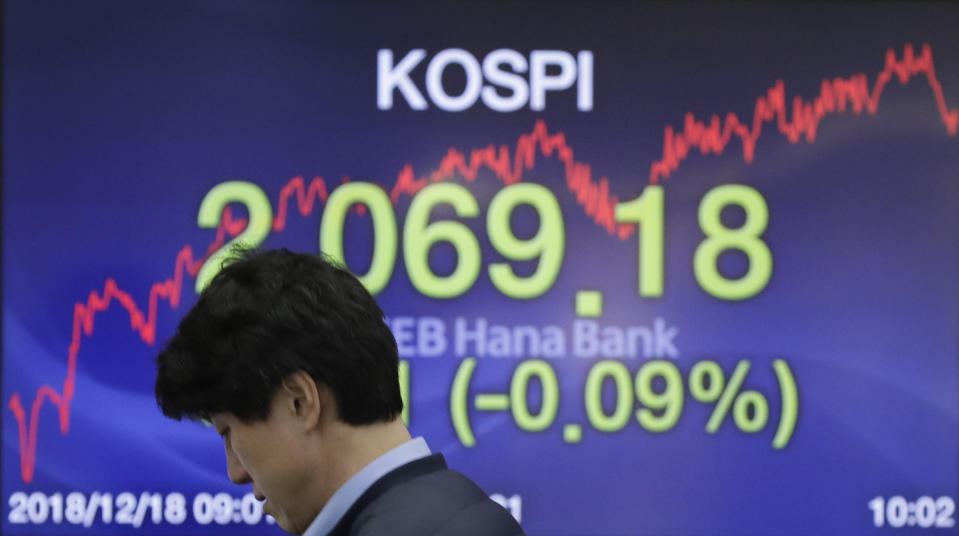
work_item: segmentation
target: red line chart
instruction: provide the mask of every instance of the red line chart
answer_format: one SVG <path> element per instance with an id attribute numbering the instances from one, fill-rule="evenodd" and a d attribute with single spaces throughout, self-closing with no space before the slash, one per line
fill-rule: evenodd
<path id="1" fill-rule="evenodd" d="M 861 73 L 845 78 L 823 79 L 818 97 L 807 102 L 797 95 L 793 100 L 792 119 L 788 114 L 785 87 L 783 80 L 778 80 L 756 102 L 751 123 L 743 123 L 735 113 L 729 113 L 721 120 L 718 115 L 712 115 L 708 124 L 696 119 L 692 113 L 686 113 L 682 132 L 676 132 L 672 126 L 665 127 L 662 157 L 651 164 L 649 178 L 651 184 L 656 184 L 676 170 L 692 149 L 698 148 L 703 155 L 723 153 L 734 136 L 741 140 L 744 162 L 751 163 L 755 157 L 756 143 L 763 131 L 764 123 L 775 121 L 777 129 L 790 143 L 797 144 L 803 135 L 809 143 L 814 143 L 821 119 L 828 115 L 846 113 L 850 110 L 858 115 L 864 110 L 874 116 L 877 112 L 881 96 L 887 85 L 895 75 L 901 84 L 906 84 L 915 76 L 924 75 L 933 93 L 939 113 L 949 135 L 956 135 L 959 124 L 959 109 L 948 109 L 941 85 L 936 77 L 931 48 L 928 44 L 922 46 L 920 56 L 915 56 L 913 46 L 906 44 L 900 60 L 892 49 L 887 50 L 884 68 L 877 76 L 871 89 L 866 75 Z"/>
<path id="2" fill-rule="evenodd" d="M 955 136 L 959 125 L 959 110 L 949 108 L 936 75 L 930 46 L 924 44 L 918 57 L 911 45 L 906 45 L 900 59 L 891 48 L 887 51 L 884 67 L 870 87 L 865 73 L 822 81 L 819 95 L 810 101 L 794 96 L 791 119 L 788 114 L 784 82 L 778 79 L 756 102 L 751 123 L 743 123 L 735 113 L 729 113 L 722 119 L 716 114 L 706 124 L 687 112 L 682 131 L 678 132 L 671 126 L 665 127 L 662 156 L 650 165 L 649 184 L 656 184 L 676 171 L 692 150 L 698 148 L 703 155 L 724 153 L 734 137 L 741 139 L 744 162 L 754 161 L 757 141 L 763 133 L 763 124 L 773 122 L 789 143 L 814 142 L 821 120 L 829 115 L 866 112 L 876 115 L 884 88 L 895 76 L 902 85 L 921 75 L 926 78 L 948 135 Z M 71 404 L 75 394 L 77 360 L 83 339 L 94 334 L 96 315 L 117 303 L 128 312 L 131 330 L 137 332 L 145 345 L 156 343 L 157 308 L 161 299 L 166 300 L 174 310 L 181 302 L 184 276 L 195 277 L 205 260 L 231 237 L 238 235 L 247 225 L 246 219 L 233 217 L 229 206 L 224 211 L 214 239 L 203 256 L 197 258 L 188 244 L 175 256 L 173 276 L 151 286 L 145 314 L 129 292 L 120 288 L 114 278 L 107 278 L 101 291 L 91 290 L 85 303 L 75 302 L 66 374 L 61 391 L 47 384 L 37 388 L 28 417 L 19 393 L 11 395 L 8 407 L 18 424 L 22 482 L 31 483 L 35 474 L 40 411 L 48 400 L 57 408 L 61 435 L 69 433 Z M 618 198 L 610 193 L 608 178 L 594 180 L 590 164 L 576 160 L 563 132 L 550 133 L 545 122 L 539 119 L 531 132 L 520 135 L 513 149 L 505 145 L 475 148 L 466 153 L 450 148 L 433 171 L 417 178 L 410 163 L 402 167 L 389 194 L 394 205 L 403 196 L 411 196 L 431 183 L 460 177 L 473 182 L 482 171 L 491 171 L 505 186 L 521 181 L 527 171 L 534 169 L 538 157 L 558 159 L 564 166 L 567 188 L 586 215 L 609 234 L 624 241 L 636 228 L 631 224 L 617 224 L 613 217 Z M 275 232 L 285 229 L 292 199 L 302 216 L 310 216 L 319 202 L 326 203 L 328 192 L 325 180 L 316 176 L 308 185 L 301 175 L 293 178 L 281 189 L 272 228 Z"/>

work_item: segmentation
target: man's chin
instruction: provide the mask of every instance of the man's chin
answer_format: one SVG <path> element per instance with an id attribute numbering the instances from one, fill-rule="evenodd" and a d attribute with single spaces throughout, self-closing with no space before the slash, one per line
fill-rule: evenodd
<path id="1" fill-rule="evenodd" d="M 276 523 L 281 529 L 290 534 L 301 535 L 306 532 L 307 526 L 294 526 L 288 517 L 282 514 L 273 516 L 276 521 Z"/>
<path id="2" fill-rule="evenodd" d="M 285 530 L 287 530 L 283 523 L 278 515 L 274 514 L 268 507 L 268 502 L 264 501 L 262 509 L 264 515 L 272 517 L 279 526 Z"/>
<path id="3" fill-rule="evenodd" d="M 286 520 L 283 516 L 272 513 L 267 514 L 273 517 L 275 524 L 287 532 L 291 532 Z M 266 515 L 268 511 L 264 510 L 264 512 Z"/>

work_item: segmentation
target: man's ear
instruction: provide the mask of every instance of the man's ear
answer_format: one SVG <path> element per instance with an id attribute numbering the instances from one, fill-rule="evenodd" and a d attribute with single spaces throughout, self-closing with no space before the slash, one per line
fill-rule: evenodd
<path id="1" fill-rule="evenodd" d="M 321 389 L 310 375 L 304 371 L 297 371 L 283 379 L 281 387 L 286 396 L 283 409 L 289 412 L 295 419 L 299 420 L 308 428 L 314 427 L 320 422 L 320 418 L 325 408 L 320 396 Z"/>

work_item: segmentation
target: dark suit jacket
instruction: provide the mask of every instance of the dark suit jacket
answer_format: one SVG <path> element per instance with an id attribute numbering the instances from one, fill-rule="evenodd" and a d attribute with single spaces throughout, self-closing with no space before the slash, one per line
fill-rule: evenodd
<path id="1" fill-rule="evenodd" d="M 329 536 L 515 536 L 524 534 L 518 523 L 503 507 L 493 501 L 473 482 L 461 474 L 448 468 L 442 454 L 434 454 L 402 466 L 385 475 L 364 492 L 339 521 Z"/>

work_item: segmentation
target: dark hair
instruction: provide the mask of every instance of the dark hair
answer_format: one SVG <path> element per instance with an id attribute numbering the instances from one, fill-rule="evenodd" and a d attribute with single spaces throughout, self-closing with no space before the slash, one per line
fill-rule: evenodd
<path id="1" fill-rule="evenodd" d="M 399 391 L 397 342 L 384 321 L 382 310 L 361 283 L 341 266 L 321 256 L 295 253 L 285 249 L 260 253 L 238 249 L 232 260 L 216 275 L 178 326 L 177 332 L 157 358 L 158 374 L 155 387 L 157 403 L 168 418 L 206 418 L 215 413 L 228 412 L 247 422 L 268 419 L 272 399 L 285 377 L 301 370 L 333 392 L 340 420 L 355 426 L 393 420 L 404 407 Z"/>

